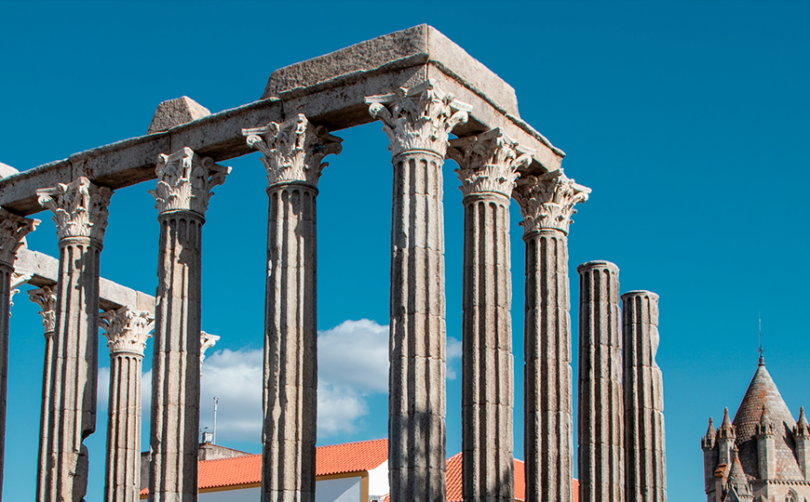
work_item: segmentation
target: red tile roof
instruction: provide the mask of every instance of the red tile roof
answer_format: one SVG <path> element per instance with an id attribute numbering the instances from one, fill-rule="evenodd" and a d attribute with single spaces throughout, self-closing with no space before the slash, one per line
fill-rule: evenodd
<path id="1" fill-rule="evenodd" d="M 373 440 L 317 447 L 316 452 L 316 476 L 320 476 L 343 473 L 368 471 L 377 467 L 387 460 L 388 450 L 388 439 Z M 255 485 L 261 483 L 261 476 L 262 458 L 261 453 L 239 457 L 205 461 L 200 461 L 198 465 L 199 473 L 198 477 L 199 489 L 204 489 L 245 485 Z M 148 489 L 143 489 L 139 494 L 148 495 Z"/>
<path id="2" fill-rule="evenodd" d="M 388 439 L 373 440 L 318 447 L 316 451 L 316 475 L 321 476 L 344 473 L 369 471 L 379 466 L 388 459 Z M 262 458 L 261 454 L 240 457 L 199 462 L 199 490 L 232 486 L 256 485 L 261 483 L 261 472 Z M 446 477 L 448 502 L 462 502 L 462 454 L 459 453 L 447 460 Z M 515 500 L 525 501 L 525 483 L 524 462 L 515 459 Z M 578 482 L 574 480 L 574 500 L 578 500 Z M 140 492 L 141 496 L 148 495 L 148 488 Z"/>
<path id="3" fill-rule="evenodd" d="M 447 502 L 463 502 L 462 489 L 462 453 L 458 453 L 447 460 L 446 475 Z M 522 502 L 525 501 L 525 470 L 523 461 L 516 459 L 514 461 L 514 499 Z M 577 502 L 579 485 L 577 480 L 573 481 L 573 500 Z"/>

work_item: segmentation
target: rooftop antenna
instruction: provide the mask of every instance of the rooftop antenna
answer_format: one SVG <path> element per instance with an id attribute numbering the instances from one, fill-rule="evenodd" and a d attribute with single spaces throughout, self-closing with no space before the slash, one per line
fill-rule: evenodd
<path id="1" fill-rule="evenodd" d="M 217 413 L 217 405 L 218 407 L 219 398 L 215 396 L 213 399 L 214 401 L 214 413 L 213 428 L 213 432 L 212 443 L 216 445 L 216 435 Z"/>
<path id="2" fill-rule="evenodd" d="M 764 350 L 762 346 L 762 340 L 761 319 L 761 313 L 759 316 L 759 346 L 758 350 L 759 356 L 759 363 L 760 365 L 764 365 Z"/>

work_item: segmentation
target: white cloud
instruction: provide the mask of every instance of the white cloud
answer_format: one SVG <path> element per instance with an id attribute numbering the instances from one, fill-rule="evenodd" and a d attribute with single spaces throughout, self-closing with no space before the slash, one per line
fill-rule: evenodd
<path id="1" fill-rule="evenodd" d="M 357 431 L 357 420 L 369 413 L 368 396 L 388 393 L 388 327 L 367 319 L 348 320 L 331 329 L 319 332 L 318 436 L 325 437 Z M 263 353 L 261 349 L 221 350 L 208 354 L 203 365 L 201 383 L 201 429 L 207 427 L 211 430 L 213 423 L 213 396 L 220 397 L 217 418 L 217 442 L 221 444 L 237 441 L 260 442 L 262 422 L 262 380 Z M 149 409 L 151 401 L 151 370 L 142 375 L 142 387 L 144 434 L 148 434 Z M 457 375 L 451 362 L 461 357 L 461 342 L 453 338 L 447 338 L 447 379 L 455 379 Z M 107 403 L 109 383 L 109 368 L 101 368 L 99 372 L 99 409 L 103 410 Z"/>

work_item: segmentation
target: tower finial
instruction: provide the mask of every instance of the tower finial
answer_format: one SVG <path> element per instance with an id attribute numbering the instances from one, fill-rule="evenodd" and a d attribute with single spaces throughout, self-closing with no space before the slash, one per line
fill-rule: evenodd
<path id="1" fill-rule="evenodd" d="M 759 356 L 759 360 L 758 364 L 762 366 L 764 366 L 764 350 L 762 346 L 762 341 L 761 318 L 761 313 L 759 316 L 759 346 L 758 350 Z"/>

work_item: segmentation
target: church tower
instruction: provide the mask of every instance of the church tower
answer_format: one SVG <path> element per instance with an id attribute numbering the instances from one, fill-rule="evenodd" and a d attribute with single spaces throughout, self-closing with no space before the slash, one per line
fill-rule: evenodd
<path id="1" fill-rule="evenodd" d="M 709 428 L 705 436 L 701 438 L 704 462 L 704 477 L 707 502 L 810 502 L 810 426 L 801 407 L 798 422 L 794 420 L 778 389 L 765 366 L 764 358 L 760 356 L 757 369 L 732 422 L 726 407 L 720 428 L 715 431 L 713 420 L 709 418 Z"/>

